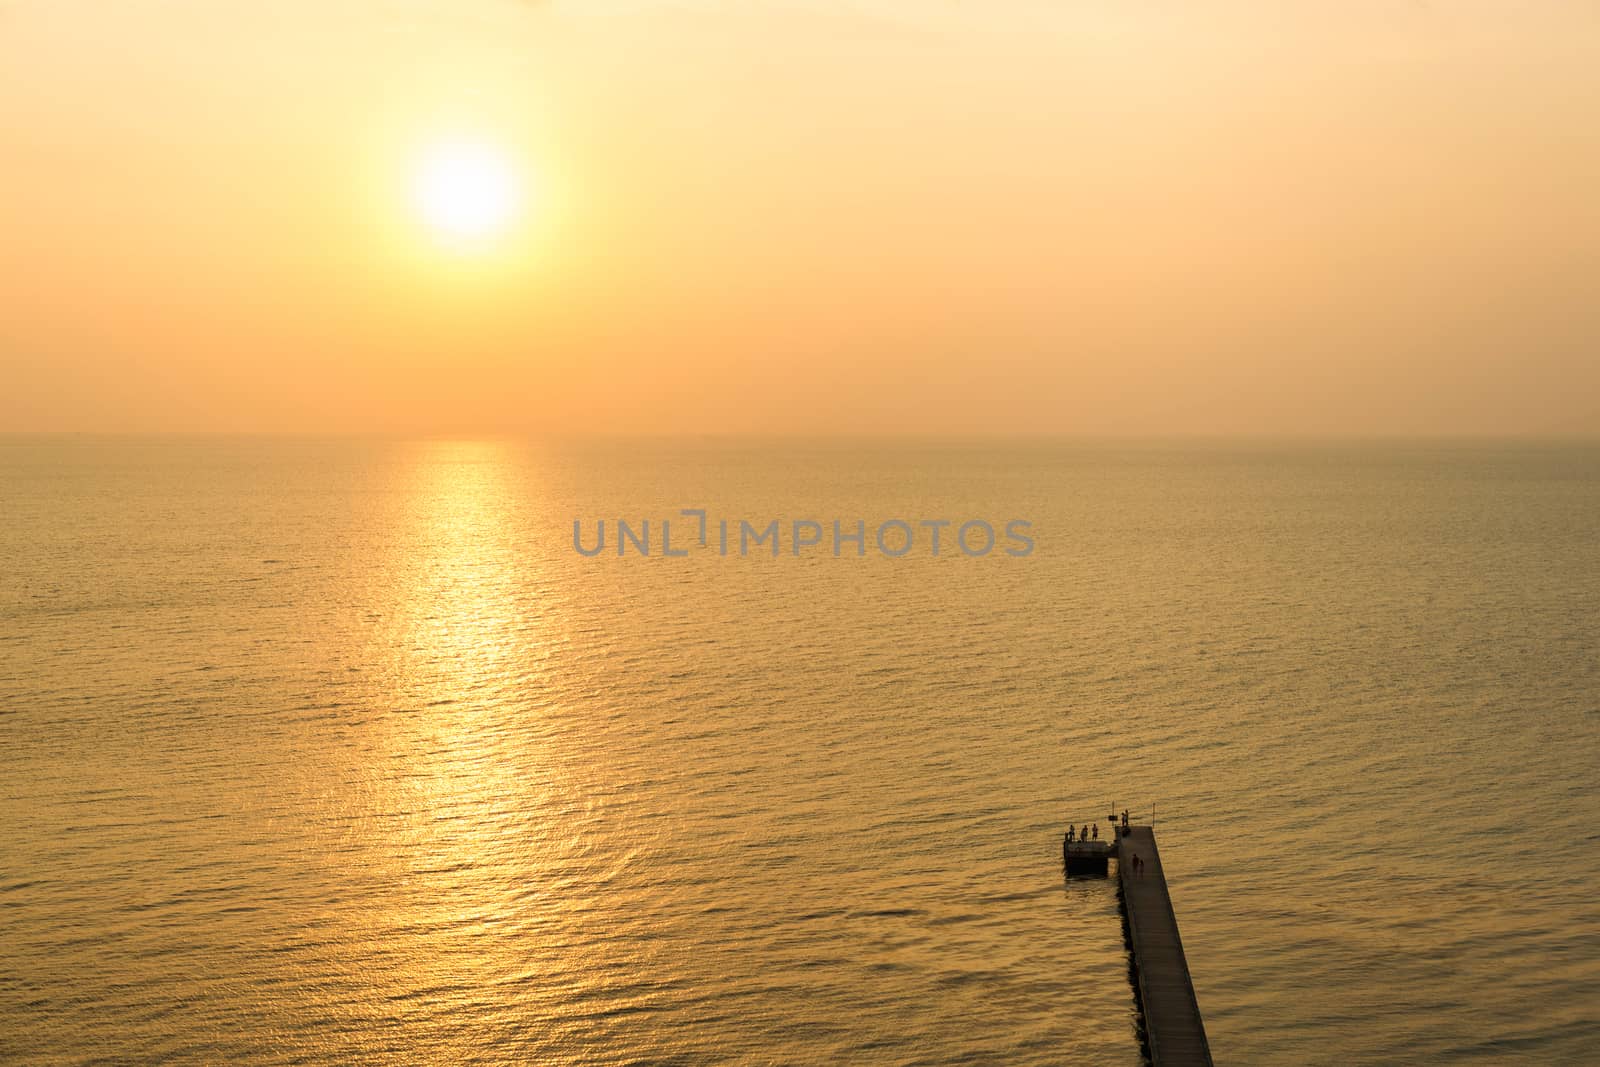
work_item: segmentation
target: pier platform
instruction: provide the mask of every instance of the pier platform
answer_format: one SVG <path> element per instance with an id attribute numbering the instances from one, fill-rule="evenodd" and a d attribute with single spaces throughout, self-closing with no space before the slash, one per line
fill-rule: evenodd
<path id="1" fill-rule="evenodd" d="M 1063 865 L 1067 874 L 1097 874 L 1103 876 L 1109 872 L 1109 862 L 1114 854 L 1114 847 L 1110 840 L 1068 841 L 1063 839 Z"/>
<path id="2" fill-rule="evenodd" d="M 1212 1059 L 1189 973 L 1153 830 L 1148 826 L 1120 827 L 1116 843 L 1118 873 L 1146 1039 L 1153 1067 L 1211 1067 Z M 1136 855 L 1142 862 L 1142 873 L 1133 861 Z"/>

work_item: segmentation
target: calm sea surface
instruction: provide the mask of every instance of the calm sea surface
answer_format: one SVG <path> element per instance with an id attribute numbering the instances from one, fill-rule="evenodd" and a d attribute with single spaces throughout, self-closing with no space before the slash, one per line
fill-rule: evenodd
<path id="1" fill-rule="evenodd" d="M 1061 877 L 1061 827 L 1152 807 L 1199 1001 L 1219 1063 L 1593 1062 L 1600 1023 L 1600 448 L 1575 446 L 789 446 L 0 438 L 0 1062 L 1140 1063 L 1113 884 Z M 1031 520 L 1034 554 L 865 556 L 732 554 L 697 547 L 681 507 L 724 519 Z M 687 558 L 578 556 L 571 523 L 669 518 Z"/>

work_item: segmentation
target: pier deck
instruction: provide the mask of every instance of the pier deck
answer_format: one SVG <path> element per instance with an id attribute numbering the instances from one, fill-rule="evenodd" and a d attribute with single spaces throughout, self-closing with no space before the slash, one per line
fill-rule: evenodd
<path id="1" fill-rule="evenodd" d="M 1131 826 L 1117 840 L 1118 876 L 1122 891 L 1143 1014 L 1146 1038 L 1154 1067 L 1212 1066 L 1212 1061 L 1153 832 L 1149 826 Z M 1144 863 L 1142 876 L 1133 870 L 1132 857 L 1136 854 Z"/>

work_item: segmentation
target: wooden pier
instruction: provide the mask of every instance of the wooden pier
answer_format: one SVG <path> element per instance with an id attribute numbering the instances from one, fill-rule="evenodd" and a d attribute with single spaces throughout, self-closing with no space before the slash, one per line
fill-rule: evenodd
<path id="1" fill-rule="evenodd" d="M 1093 840 L 1089 841 L 1069 841 L 1063 840 L 1063 867 L 1068 876 L 1075 874 L 1097 874 L 1104 877 L 1109 871 L 1109 862 L 1114 854 L 1114 847 L 1110 841 Z"/>
<path id="2" fill-rule="evenodd" d="M 1152 828 L 1148 826 L 1119 827 L 1116 842 L 1120 890 L 1147 1045 L 1153 1067 L 1211 1067 L 1212 1061 Z M 1134 864 L 1135 855 L 1142 863 L 1142 868 Z"/>

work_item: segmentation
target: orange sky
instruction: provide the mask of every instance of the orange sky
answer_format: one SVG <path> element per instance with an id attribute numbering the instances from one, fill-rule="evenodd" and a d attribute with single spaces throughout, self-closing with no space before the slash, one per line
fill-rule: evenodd
<path id="1" fill-rule="evenodd" d="M 1055 434 L 1593 435 L 1600 423 L 1600 5 L 1546 2 L 891 2 L 397 0 L 391 3 L 0 0 L 0 430 Z M 488 248 L 444 248 L 419 222 L 406 194 L 421 146 L 462 133 L 499 146 L 530 179 L 522 222 Z"/>

